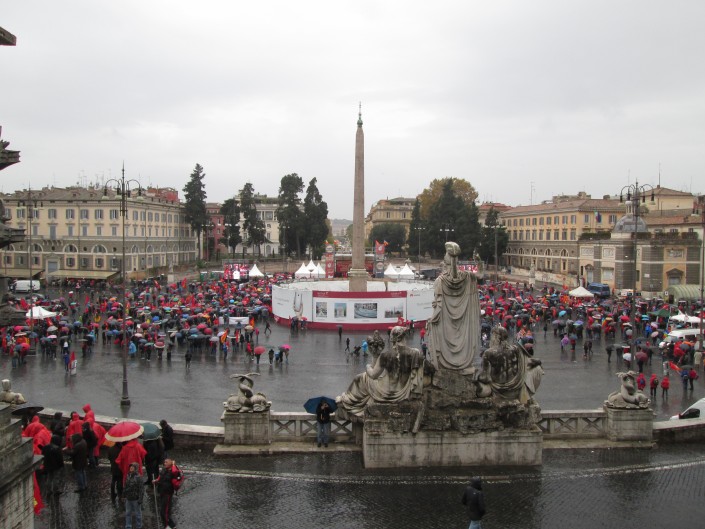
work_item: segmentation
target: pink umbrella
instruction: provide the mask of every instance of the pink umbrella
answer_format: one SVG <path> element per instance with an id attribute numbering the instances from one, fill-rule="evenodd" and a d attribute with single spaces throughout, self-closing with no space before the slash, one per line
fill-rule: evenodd
<path id="1" fill-rule="evenodd" d="M 144 431 L 143 426 L 133 421 L 122 421 L 111 427 L 105 435 L 106 439 L 113 442 L 125 442 L 139 437 Z"/>

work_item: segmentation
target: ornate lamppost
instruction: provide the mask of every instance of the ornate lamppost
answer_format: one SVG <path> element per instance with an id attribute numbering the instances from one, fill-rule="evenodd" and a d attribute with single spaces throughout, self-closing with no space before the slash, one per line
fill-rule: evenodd
<path id="1" fill-rule="evenodd" d="M 448 242 L 448 237 L 450 232 L 454 232 L 454 228 L 453 228 L 448 224 L 444 224 L 442 228 L 441 227 L 439 231 L 444 232 L 445 234 L 445 242 Z"/>
<path id="2" fill-rule="evenodd" d="M 134 179 L 126 180 L 125 177 L 124 165 L 123 165 L 121 178 L 108 180 L 105 184 L 103 198 L 108 198 L 108 190 L 109 186 L 114 185 L 114 189 L 117 197 L 120 201 L 120 211 L 122 222 L 122 261 L 121 265 L 122 285 L 123 325 L 122 347 L 123 345 L 122 358 L 123 377 L 122 386 L 122 394 L 120 405 L 126 407 L 131 405 L 128 390 L 127 367 L 128 346 L 127 333 L 127 280 L 125 262 L 126 228 L 125 224 L 127 215 L 127 200 L 131 195 L 131 186 L 136 185 L 138 197 L 142 197 L 142 189 L 140 183 Z"/>
<path id="3" fill-rule="evenodd" d="M 632 358 L 634 358 L 635 349 L 636 329 L 635 314 L 636 312 L 635 301 L 637 290 L 637 276 L 638 272 L 637 265 L 638 233 L 640 210 L 640 205 L 646 202 L 646 195 L 650 192 L 650 200 L 654 202 L 654 187 L 648 184 L 639 185 L 637 180 L 635 183 L 623 187 L 620 193 L 620 203 L 625 203 L 630 204 L 633 218 L 633 265 L 632 272 L 633 280 L 632 284 L 633 288 L 630 298 L 630 310 L 629 321 L 631 328 L 632 336 L 629 342 Z M 624 195 L 626 191 L 626 198 Z"/>
<path id="4" fill-rule="evenodd" d="M 420 276 L 421 270 L 421 249 L 420 245 L 421 233 L 424 228 L 421 226 L 417 226 L 413 228 L 415 229 L 417 233 L 418 239 L 418 245 L 417 249 L 418 259 L 418 268 L 417 272 Z"/>
<path id="5" fill-rule="evenodd" d="M 700 319 L 699 324 L 699 348 L 702 352 L 705 339 L 705 326 L 703 321 L 705 313 L 704 296 L 705 284 L 705 196 L 700 196 L 698 199 L 698 208 L 693 210 L 693 214 L 701 214 L 701 228 L 702 228 L 700 236 L 701 244 L 700 273 L 700 287 L 699 310 L 698 315 Z"/>

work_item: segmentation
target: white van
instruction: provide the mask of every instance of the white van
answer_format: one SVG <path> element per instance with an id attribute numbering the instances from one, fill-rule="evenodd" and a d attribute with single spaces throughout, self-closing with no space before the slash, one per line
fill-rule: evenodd
<path id="1" fill-rule="evenodd" d="M 12 286 L 13 292 L 17 293 L 21 293 L 30 292 L 30 288 L 32 292 L 37 292 L 41 289 L 40 280 L 17 280 Z"/>
<path id="2" fill-rule="evenodd" d="M 700 330 L 696 328 L 690 328 L 688 329 L 678 329 L 670 331 L 664 338 L 664 341 L 668 343 L 675 342 L 682 338 L 687 341 L 695 344 L 694 350 L 699 350 L 699 337 Z"/>

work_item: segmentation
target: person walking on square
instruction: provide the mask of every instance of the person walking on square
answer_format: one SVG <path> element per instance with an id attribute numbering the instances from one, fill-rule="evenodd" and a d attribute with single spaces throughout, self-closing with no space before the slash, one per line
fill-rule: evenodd
<path id="1" fill-rule="evenodd" d="M 462 498 L 462 503 L 466 506 L 466 510 L 470 520 L 470 523 L 468 529 L 482 529 L 481 521 L 486 511 L 481 479 L 476 477 L 476 478 L 471 479 L 470 483 L 466 489 Z"/>
<path id="2" fill-rule="evenodd" d="M 612 353 L 613 353 L 615 348 L 614 344 L 608 344 L 605 349 L 607 354 L 608 362 L 609 363 L 611 363 L 611 359 Z"/>
<path id="3" fill-rule="evenodd" d="M 654 400 L 655 400 L 657 395 L 657 391 L 659 384 L 659 380 L 657 375 L 656 374 L 652 374 L 650 378 L 650 395 L 653 401 Z"/>
<path id="4" fill-rule="evenodd" d="M 346 339 L 346 345 L 345 352 L 350 352 L 350 339 L 348 336 Z"/>
<path id="5" fill-rule="evenodd" d="M 326 448 L 328 447 L 330 428 L 330 407 L 328 403 L 324 401 L 320 402 L 316 410 L 317 428 L 317 443 L 320 449 L 322 442 Z"/>
<path id="6" fill-rule="evenodd" d="M 85 491 L 87 488 L 86 467 L 88 466 L 88 446 L 80 433 L 76 433 L 71 436 L 72 448 L 66 447 L 63 449 L 66 454 L 69 455 L 72 461 L 72 467 L 74 471 L 77 484 L 77 488 L 74 492 L 79 493 Z"/>
<path id="7" fill-rule="evenodd" d="M 670 387 L 670 381 L 668 373 L 666 373 L 661 381 L 662 393 L 662 398 L 665 399 L 668 397 L 668 390 Z"/>
<path id="8" fill-rule="evenodd" d="M 142 529 L 142 512 L 141 507 L 144 495 L 144 487 L 141 478 L 138 473 L 138 463 L 130 463 L 129 470 L 124 486 L 125 508 L 125 529 L 132 529 L 132 519 L 134 514 L 136 529 Z"/>
<path id="9" fill-rule="evenodd" d="M 688 377 L 690 385 L 690 391 L 694 390 L 694 380 L 698 380 L 699 376 L 695 370 L 695 369 L 691 367 L 688 371 Z"/>

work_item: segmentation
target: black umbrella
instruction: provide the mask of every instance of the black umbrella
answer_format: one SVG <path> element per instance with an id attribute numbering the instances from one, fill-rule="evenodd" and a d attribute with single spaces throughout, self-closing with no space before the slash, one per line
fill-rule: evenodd
<path id="1" fill-rule="evenodd" d="M 305 410 L 310 413 L 315 414 L 318 407 L 321 402 L 327 402 L 330 408 L 330 411 L 333 412 L 337 409 L 337 404 L 333 398 L 322 396 L 309 398 L 304 405 Z"/>
<path id="2" fill-rule="evenodd" d="M 33 415 L 44 409 L 44 406 L 34 404 L 30 403 L 25 403 L 16 406 L 12 411 L 11 414 L 15 416 L 24 416 Z"/>

